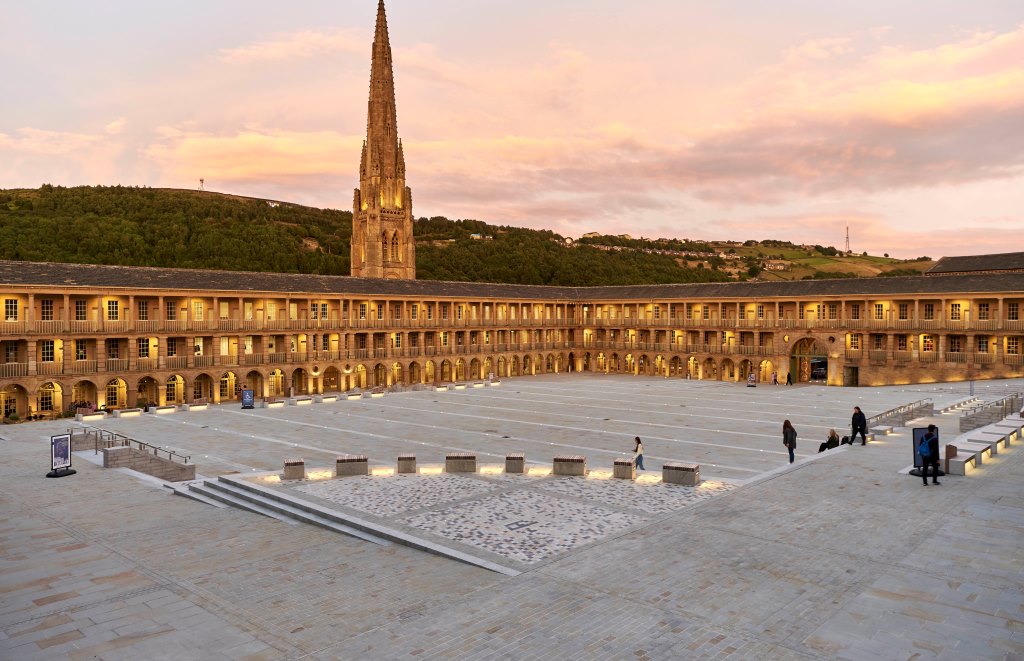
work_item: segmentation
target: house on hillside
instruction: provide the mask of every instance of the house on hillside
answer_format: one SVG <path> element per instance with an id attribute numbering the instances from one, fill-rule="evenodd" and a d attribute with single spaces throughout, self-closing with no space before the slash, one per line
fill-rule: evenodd
<path id="1" fill-rule="evenodd" d="M 763 265 L 763 270 L 776 272 L 787 271 L 791 269 L 791 263 L 784 260 L 766 260 Z"/>

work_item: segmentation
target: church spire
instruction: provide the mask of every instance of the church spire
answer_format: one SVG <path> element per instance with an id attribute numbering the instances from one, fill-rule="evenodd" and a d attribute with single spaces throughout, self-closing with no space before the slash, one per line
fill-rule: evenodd
<path id="1" fill-rule="evenodd" d="M 352 242 L 352 275 L 360 277 L 415 279 L 415 246 L 413 238 L 411 190 L 406 186 L 404 150 L 398 137 L 396 100 L 391 49 L 384 0 L 379 0 L 371 60 L 371 73 L 367 120 L 367 136 L 363 146 L 360 165 L 360 188 L 355 191 Z"/>

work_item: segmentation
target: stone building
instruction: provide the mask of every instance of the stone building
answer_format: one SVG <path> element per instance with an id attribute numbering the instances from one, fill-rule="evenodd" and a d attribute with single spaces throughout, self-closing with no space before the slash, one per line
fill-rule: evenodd
<path id="1" fill-rule="evenodd" d="M 745 381 L 750 373 L 765 382 L 771 375 L 844 386 L 896 384 L 1024 376 L 1024 273 L 1021 255 L 961 258 L 946 263 L 952 273 L 920 277 L 576 288 L 416 281 L 411 202 L 397 127 L 391 57 L 384 6 L 380 1 L 374 42 L 367 137 L 362 156 L 353 219 L 352 277 L 275 274 L 0 261 L 0 294 L 6 315 L 0 327 L 0 404 L 4 417 L 51 416 L 80 407 L 124 407 L 238 400 L 244 388 L 263 398 L 376 388 L 426 387 L 451 382 L 569 372 L 626 373 L 679 378 Z"/>

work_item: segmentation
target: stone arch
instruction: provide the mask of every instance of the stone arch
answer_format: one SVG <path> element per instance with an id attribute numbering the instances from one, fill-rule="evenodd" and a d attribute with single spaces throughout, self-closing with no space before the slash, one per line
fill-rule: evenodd
<path id="1" fill-rule="evenodd" d="M 141 407 L 155 406 L 159 404 L 160 398 L 160 386 L 156 379 L 151 376 L 145 376 L 138 380 L 136 390 L 136 406 Z"/>
<path id="2" fill-rule="evenodd" d="M 58 382 L 50 381 L 41 385 L 37 390 L 35 400 L 35 411 L 38 413 L 53 414 L 55 412 L 60 412 L 64 410 L 64 389 Z"/>
<path id="3" fill-rule="evenodd" d="M 282 369 L 275 369 L 268 375 L 267 396 L 274 397 L 279 397 L 284 395 L 284 375 Z"/>
<path id="4" fill-rule="evenodd" d="M 352 386 L 354 388 L 364 389 L 367 388 L 368 382 L 368 373 L 365 365 L 359 363 L 355 370 L 354 380 Z"/>
<path id="5" fill-rule="evenodd" d="M 164 403 L 168 405 L 179 405 L 185 403 L 185 390 L 186 382 L 183 376 L 179 374 L 175 374 L 167 378 L 164 384 Z"/>
<path id="6" fill-rule="evenodd" d="M 736 366 L 732 359 L 726 358 L 722 360 L 720 373 L 721 375 L 721 380 L 726 381 L 737 381 L 737 373 Z"/>
<path id="7" fill-rule="evenodd" d="M 381 362 L 374 365 L 373 370 L 371 386 L 374 387 L 382 387 L 387 386 L 388 370 Z"/>
<path id="8" fill-rule="evenodd" d="M 454 370 L 454 381 L 458 381 L 457 382 L 466 380 L 466 365 L 464 359 L 458 358 L 455 363 Z"/>
<path id="9" fill-rule="evenodd" d="M 690 379 L 701 379 L 702 375 L 700 362 L 696 356 L 691 356 L 687 358 L 686 369 L 686 377 Z"/>
<path id="10" fill-rule="evenodd" d="M 402 364 L 399 362 L 394 362 L 391 368 L 391 385 L 404 385 L 404 372 Z"/>
<path id="11" fill-rule="evenodd" d="M 508 362 L 504 356 L 500 356 L 497 362 L 497 376 L 500 378 L 504 378 L 510 375 L 508 373 Z"/>
<path id="12" fill-rule="evenodd" d="M 192 397 L 193 401 L 198 400 L 204 400 L 208 402 L 213 402 L 214 386 L 212 377 L 206 373 L 201 373 L 192 381 Z"/>
<path id="13" fill-rule="evenodd" d="M 746 381 L 750 374 L 754 373 L 756 379 L 758 375 L 754 370 L 753 363 L 748 359 L 742 359 L 738 366 L 738 377 L 740 381 Z"/>
<path id="14" fill-rule="evenodd" d="M 227 371 L 221 375 L 219 382 L 219 393 L 220 401 L 238 401 L 241 397 L 241 383 L 234 371 Z"/>
<path id="15" fill-rule="evenodd" d="M 424 383 L 433 384 L 438 383 L 437 378 L 437 371 L 436 366 L 433 360 L 429 360 L 425 363 L 424 372 Z"/>
<path id="16" fill-rule="evenodd" d="M 89 380 L 82 380 L 72 384 L 71 395 L 71 401 L 68 408 L 72 412 L 79 408 L 89 409 L 88 408 L 96 409 L 98 398 L 98 389 L 95 383 Z"/>
<path id="17" fill-rule="evenodd" d="M 670 377 L 683 376 L 683 360 L 678 356 L 673 356 L 668 363 L 668 374 Z"/>
<path id="18" fill-rule="evenodd" d="M 758 367 L 759 381 L 765 383 L 771 383 L 772 379 L 772 374 L 776 372 L 772 360 L 767 360 L 762 360 Z"/>
<path id="19" fill-rule="evenodd" d="M 828 347 L 818 339 L 811 337 L 806 337 L 796 340 L 790 353 L 789 371 L 794 377 L 793 382 L 808 382 L 814 379 L 815 373 L 819 369 L 824 371 L 827 380 L 829 360 L 829 354 Z"/>
<path id="20" fill-rule="evenodd" d="M 7 384 L 0 392 L 0 408 L 2 408 L 4 418 L 9 418 L 16 416 L 22 419 L 26 418 L 29 413 L 28 390 L 19 384 Z"/>
<path id="21" fill-rule="evenodd" d="M 701 380 L 714 380 L 718 379 L 718 373 L 719 375 L 718 367 L 713 357 L 708 357 L 702 362 L 701 375 Z"/>
<path id="22" fill-rule="evenodd" d="M 548 354 L 545 359 L 545 373 L 553 373 L 557 371 L 557 363 L 555 358 L 552 354 Z"/>
<path id="23" fill-rule="evenodd" d="M 523 356 L 522 363 L 522 369 L 521 374 L 525 376 L 533 374 L 533 370 L 532 359 L 528 354 Z"/>
<path id="24" fill-rule="evenodd" d="M 473 358 L 470 363 L 469 370 L 469 378 L 474 380 L 478 380 L 483 378 L 481 367 L 481 363 L 479 359 Z"/>
<path id="25" fill-rule="evenodd" d="M 453 381 L 453 372 L 452 363 L 446 359 L 441 362 L 440 377 L 440 381 L 443 383 L 448 383 Z"/>
<path id="26" fill-rule="evenodd" d="M 341 390 L 342 381 L 340 371 L 337 367 L 329 366 L 324 370 L 322 378 L 322 388 L 323 392 L 340 392 Z"/>
<path id="27" fill-rule="evenodd" d="M 423 383 L 423 371 L 419 363 L 414 361 L 409 364 L 409 384 L 412 385 Z"/>
<path id="28" fill-rule="evenodd" d="M 619 372 L 621 368 L 620 365 L 620 359 L 618 353 L 614 353 L 609 357 L 608 364 L 608 371 L 615 372 Z"/>
<path id="29" fill-rule="evenodd" d="M 123 408 L 127 407 L 127 384 L 123 379 L 115 377 L 106 383 L 101 394 L 102 400 L 102 405 L 109 410 Z"/>

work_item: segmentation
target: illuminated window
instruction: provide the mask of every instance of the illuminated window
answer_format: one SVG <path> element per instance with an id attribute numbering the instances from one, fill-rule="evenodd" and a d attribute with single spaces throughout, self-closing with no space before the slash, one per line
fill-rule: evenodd
<path id="1" fill-rule="evenodd" d="M 884 320 L 884 304 L 874 304 L 874 320 Z"/>
<path id="2" fill-rule="evenodd" d="M 87 341 L 83 340 L 75 340 L 74 344 L 75 352 L 75 360 L 87 360 Z"/>
<path id="3" fill-rule="evenodd" d="M 364 321 L 367 317 L 367 304 L 363 303 L 359 303 L 359 319 Z"/>
<path id="4" fill-rule="evenodd" d="M 322 303 L 320 307 L 320 319 L 329 319 L 329 311 L 327 303 Z"/>
<path id="5" fill-rule="evenodd" d="M 393 333 L 392 336 L 392 342 L 393 348 L 400 349 L 402 348 L 402 339 L 400 333 Z"/>
<path id="6" fill-rule="evenodd" d="M 115 300 L 107 301 L 107 321 L 117 321 L 119 318 L 119 301 Z"/>
<path id="7" fill-rule="evenodd" d="M 75 300 L 75 321 L 87 321 L 87 308 L 86 301 L 82 300 Z"/>
<path id="8" fill-rule="evenodd" d="M 310 320 L 318 320 L 319 305 L 313 302 L 310 306 Z"/>
<path id="9" fill-rule="evenodd" d="M 990 344 L 990 338 L 987 336 L 976 336 L 976 353 L 988 353 L 989 348 Z"/>
<path id="10" fill-rule="evenodd" d="M 41 411 L 53 411 L 53 386 L 48 384 L 41 387 L 38 398 L 38 409 Z"/>
<path id="11" fill-rule="evenodd" d="M 861 347 L 861 334 L 851 334 L 849 337 L 849 343 L 850 349 L 855 350 L 859 350 Z"/>
<path id="12" fill-rule="evenodd" d="M 148 338 L 137 338 L 137 354 L 139 359 L 145 359 L 150 357 L 150 344 Z"/>
<path id="13" fill-rule="evenodd" d="M 1006 338 L 1006 353 L 1012 355 L 1016 355 L 1019 353 L 1020 347 L 1019 337 L 1015 336 L 1010 336 Z"/>
<path id="14" fill-rule="evenodd" d="M 980 303 L 978 306 L 978 320 L 990 320 L 990 303 Z"/>
<path id="15" fill-rule="evenodd" d="M 117 380 L 113 380 L 107 383 L 105 390 L 106 392 L 106 407 L 115 407 L 119 406 L 119 389 Z"/>
<path id="16" fill-rule="evenodd" d="M 921 351 L 926 352 L 934 352 L 935 348 L 934 335 L 921 335 Z"/>
<path id="17" fill-rule="evenodd" d="M 449 346 L 449 332 L 443 331 L 440 335 L 441 342 L 441 346 L 445 347 Z"/>
<path id="18" fill-rule="evenodd" d="M 45 362 L 54 362 L 55 358 L 54 340 L 44 340 L 40 342 L 40 361 Z"/>
<path id="19" fill-rule="evenodd" d="M 54 318 L 54 307 L 52 299 L 43 299 L 40 303 L 40 319 L 43 321 L 52 321 Z"/>
<path id="20" fill-rule="evenodd" d="M 18 299 L 5 299 L 5 321 L 18 321 Z"/>
<path id="21" fill-rule="evenodd" d="M 961 304 L 957 303 L 953 303 L 950 307 L 950 320 L 961 320 Z"/>
<path id="22" fill-rule="evenodd" d="M 175 402 L 177 401 L 177 381 L 173 378 L 165 384 L 165 397 L 168 403 Z"/>
<path id="23" fill-rule="evenodd" d="M 656 319 L 660 319 L 661 315 L 661 311 L 660 306 L 653 306 L 653 318 Z"/>
<path id="24" fill-rule="evenodd" d="M 193 320 L 200 321 L 204 320 L 204 305 L 202 301 L 193 302 Z"/>

